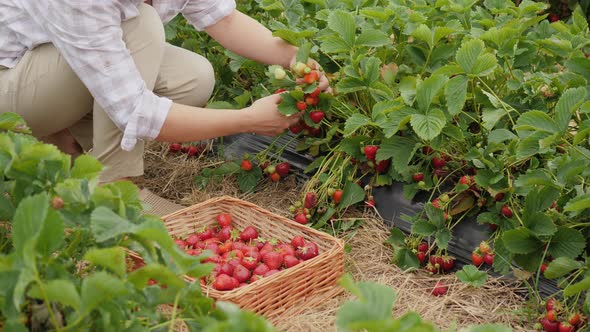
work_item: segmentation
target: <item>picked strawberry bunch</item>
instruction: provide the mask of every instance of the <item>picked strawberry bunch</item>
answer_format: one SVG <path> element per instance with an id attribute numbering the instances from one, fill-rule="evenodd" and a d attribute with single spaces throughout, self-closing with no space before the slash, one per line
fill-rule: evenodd
<path id="1" fill-rule="evenodd" d="M 362 166 L 365 166 L 374 172 L 380 174 L 384 174 L 388 172 L 390 167 L 390 159 L 381 160 L 377 161 L 377 154 L 380 148 L 379 146 L 375 145 L 367 145 L 361 148 L 361 153 L 366 157 L 366 163 Z"/>
<path id="2" fill-rule="evenodd" d="M 473 265 L 478 267 L 484 264 L 484 263 L 492 267 L 494 261 L 495 255 L 487 242 L 483 241 L 472 253 L 471 257 Z"/>
<path id="3" fill-rule="evenodd" d="M 581 314 L 576 312 L 568 314 L 563 305 L 559 301 L 554 298 L 550 298 L 545 305 L 545 310 L 539 321 L 535 326 L 535 330 L 550 332 L 572 332 L 581 329 L 584 325 L 586 320 Z"/>
<path id="4" fill-rule="evenodd" d="M 268 240 L 260 237 L 260 231 L 251 225 L 241 230 L 234 227 L 231 214 L 223 213 L 216 216 L 216 224 L 202 229 L 182 239 L 174 240 L 178 246 L 190 255 L 198 256 L 206 250 L 210 251 L 213 255 L 203 261 L 215 264 L 212 274 L 200 281 L 204 284 L 209 283 L 215 289 L 221 291 L 227 291 L 246 286 L 256 281 L 297 265 L 319 255 L 319 250 L 317 244 L 306 240 L 301 236 L 296 236 L 288 243 L 272 239 Z"/>
<path id="5" fill-rule="evenodd" d="M 277 164 L 273 164 L 269 161 L 262 163 L 261 168 L 264 174 L 267 174 L 272 182 L 278 182 L 282 179 L 288 176 L 291 168 L 289 162 L 282 162 Z"/>
<path id="6" fill-rule="evenodd" d="M 199 156 L 203 154 L 206 150 L 206 145 L 202 144 L 189 144 L 183 145 L 180 143 L 171 143 L 169 146 L 169 151 L 173 153 L 178 153 L 180 152 L 185 154 L 190 157 L 195 156 Z"/>
<path id="7" fill-rule="evenodd" d="M 295 202 L 294 205 L 290 206 L 289 210 L 293 215 L 293 219 L 297 222 L 301 224 L 307 224 L 311 220 L 312 216 L 312 210 L 317 207 L 318 202 L 317 195 L 313 192 L 307 192 L 302 202 Z"/>

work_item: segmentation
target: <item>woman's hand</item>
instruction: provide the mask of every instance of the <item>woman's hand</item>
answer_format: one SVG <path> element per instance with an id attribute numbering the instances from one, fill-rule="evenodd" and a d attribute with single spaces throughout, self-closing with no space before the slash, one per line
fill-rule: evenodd
<path id="1" fill-rule="evenodd" d="M 303 112 L 290 116 L 286 116 L 278 112 L 278 105 L 281 101 L 280 94 L 274 94 L 269 96 L 259 99 L 253 103 L 250 107 L 246 108 L 245 114 L 248 118 L 248 122 L 251 123 L 248 131 L 258 135 L 273 136 L 281 134 L 291 126 L 298 123 L 299 119 Z"/>

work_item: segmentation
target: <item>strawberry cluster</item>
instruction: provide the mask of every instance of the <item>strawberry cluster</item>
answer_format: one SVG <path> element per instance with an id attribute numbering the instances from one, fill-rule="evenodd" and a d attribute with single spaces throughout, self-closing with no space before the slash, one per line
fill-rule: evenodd
<path id="1" fill-rule="evenodd" d="M 267 161 L 261 165 L 261 168 L 265 174 L 267 174 L 272 182 L 279 182 L 283 178 L 287 177 L 290 171 L 290 165 L 288 162 L 284 162 L 276 164 L 272 164 L 271 162 Z"/>
<path id="2" fill-rule="evenodd" d="M 202 284 L 209 284 L 215 289 L 221 291 L 228 291 L 245 286 L 263 278 L 268 277 L 285 269 L 291 268 L 303 262 L 311 259 L 319 255 L 319 250 L 317 244 L 306 240 L 301 236 L 295 236 L 290 243 L 260 237 L 259 230 L 252 226 L 248 226 L 241 231 L 234 227 L 231 214 L 223 213 L 216 216 L 216 224 L 202 229 L 198 232 L 189 235 L 183 239 L 175 239 L 175 243 L 189 255 L 198 256 L 206 251 L 210 251 L 213 255 L 202 262 L 214 263 L 215 267 L 211 275 L 201 280 Z"/>
<path id="3" fill-rule="evenodd" d="M 169 146 L 169 151 L 173 153 L 179 153 L 179 152 L 187 154 L 189 157 L 202 155 L 206 150 L 206 145 L 202 144 L 195 145 L 193 144 L 189 144 L 183 145 L 180 143 L 171 143 Z"/>
<path id="4" fill-rule="evenodd" d="M 487 242 L 483 241 L 472 253 L 471 257 L 473 265 L 478 267 L 485 263 L 490 266 L 492 266 L 494 262 L 495 255 Z"/>
<path id="5" fill-rule="evenodd" d="M 425 270 L 432 274 L 448 272 L 452 271 L 455 265 L 455 258 L 451 256 L 445 255 L 434 254 L 430 254 L 431 249 L 429 245 L 425 242 L 421 242 L 414 251 L 421 265 L 425 265 Z"/>
<path id="6" fill-rule="evenodd" d="M 545 311 L 539 320 L 539 322 L 535 328 L 537 330 L 542 330 L 548 332 L 571 332 L 576 331 L 584 326 L 586 319 L 581 314 L 576 312 L 568 314 L 563 305 L 557 300 L 555 298 L 551 298 L 546 302 Z"/>

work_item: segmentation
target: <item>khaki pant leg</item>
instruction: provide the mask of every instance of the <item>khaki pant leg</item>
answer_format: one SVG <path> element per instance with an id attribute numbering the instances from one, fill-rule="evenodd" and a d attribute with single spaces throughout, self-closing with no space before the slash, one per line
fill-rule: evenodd
<path id="1" fill-rule="evenodd" d="M 138 69 L 148 88 L 153 90 L 157 79 L 166 44 L 163 23 L 154 8 L 143 3 L 140 7 L 140 16 L 122 23 L 124 41 L 131 54 Z M 144 153 L 144 143 L 140 140 L 132 151 L 124 151 L 120 146 L 123 134 L 99 105 L 95 102 L 93 114 L 93 145 L 92 154 L 108 167 L 101 175 L 101 181 L 107 182 L 127 177 L 133 177 L 143 175 L 144 167 L 143 157 Z"/>
<path id="2" fill-rule="evenodd" d="M 15 67 L 10 69 L 0 68 L 0 113 L 7 112 L 13 112 L 19 114 L 27 123 L 31 129 L 34 136 L 40 138 L 56 133 L 73 125 L 81 119 L 92 110 L 93 99 L 84 85 L 52 44 L 43 44 L 28 52 L 24 56 Z"/>

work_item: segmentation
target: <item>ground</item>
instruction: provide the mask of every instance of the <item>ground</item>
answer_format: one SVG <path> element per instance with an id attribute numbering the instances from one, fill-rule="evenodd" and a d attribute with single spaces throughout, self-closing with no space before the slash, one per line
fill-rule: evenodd
<path id="1" fill-rule="evenodd" d="M 400 315 L 409 311 L 415 311 L 425 319 L 434 322 L 439 328 L 444 329 L 482 323 L 500 323 L 513 327 L 515 331 L 532 331 L 531 325 L 524 323 L 527 304 L 523 296 L 527 290 L 506 280 L 492 278 L 481 288 L 474 288 L 466 285 L 457 280 L 454 275 L 431 276 L 424 272 L 405 272 L 391 264 L 391 251 L 384 243 L 390 233 L 374 210 L 350 212 L 356 216 L 361 216 L 364 222 L 361 227 L 350 233 L 342 235 L 350 249 L 346 256 L 346 271 L 351 273 L 356 281 L 371 281 L 389 285 L 397 291 L 394 315 Z M 255 193 L 245 194 L 241 193 L 232 179 L 212 183 L 204 190 L 198 190 L 192 183 L 192 179 L 201 169 L 219 164 L 223 161 L 211 155 L 206 155 L 199 158 L 187 158 L 184 154 L 174 155 L 169 153 L 167 145 L 151 144 L 146 155 L 146 174 L 138 180 L 138 184 L 167 199 L 186 206 L 202 202 L 210 198 L 226 195 L 237 197 L 251 202 L 280 215 L 288 216 L 288 207 L 298 198 L 301 184 L 292 176 L 279 183 L 266 183 Z M 278 324 L 279 328 L 286 331 L 333 331 L 338 308 L 350 297 L 343 293 L 336 297 L 322 300 L 320 306 L 310 307 L 305 303 L 284 315 L 285 319 Z M 442 280 L 450 286 L 447 296 L 435 297 L 429 293 L 437 280 Z"/>

